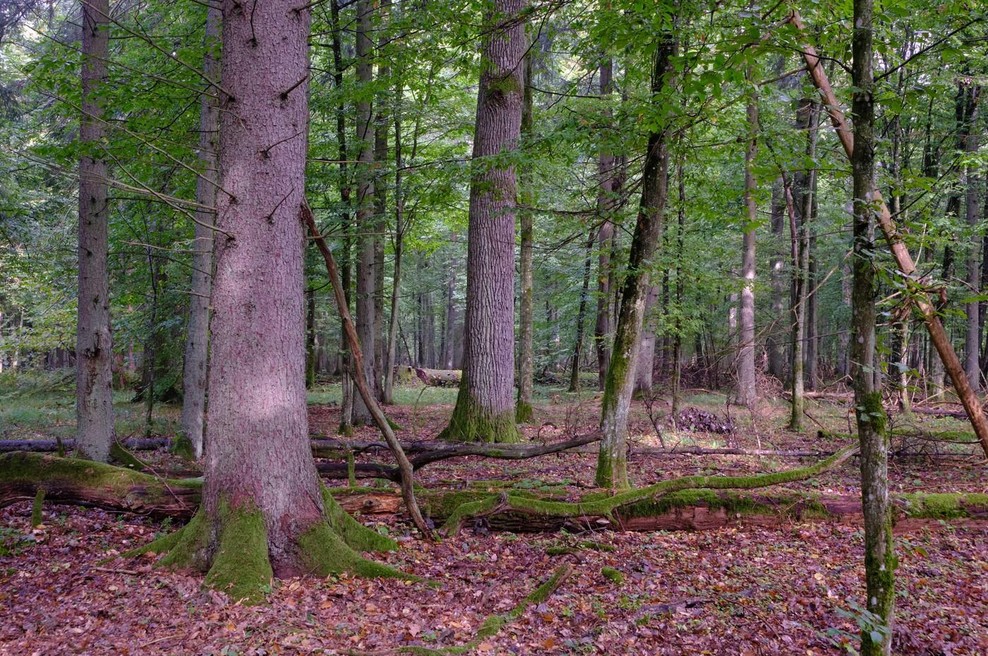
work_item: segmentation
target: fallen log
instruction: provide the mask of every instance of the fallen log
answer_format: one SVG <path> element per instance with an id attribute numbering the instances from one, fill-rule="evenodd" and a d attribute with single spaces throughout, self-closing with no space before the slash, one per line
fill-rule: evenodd
<path id="1" fill-rule="evenodd" d="M 750 495 L 734 489 L 681 489 L 658 497 L 639 494 L 642 490 L 631 490 L 640 497 L 635 502 L 616 504 L 611 512 L 605 512 L 611 497 L 602 500 L 598 498 L 567 505 L 578 506 L 584 511 L 573 514 L 515 511 L 503 506 L 499 512 L 473 515 L 473 525 L 484 529 L 526 532 L 563 530 L 704 530 L 734 524 L 773 526 L 792 521 L 859 521 L 862 512 L 859 496 L 825 496 L 784 489 Z M 44 502 L 98 507 L 106 510 L 186 520 L 192 517 L 200 501 L 202 479 L 164 479 L 100 463 L 29 453 L 0 454 L 0 508 L 22 501 L 33 501 L 39 489 L 45 490 Z M 902 494 L 895 497 L 898 519 L 919 519 L 988 521 L 988 494 Z M 525 499 L 534 507 L 561 503 L 534 495 L 531 491 L 443 490 L 421 490 L 418 496 L 424 509 L 436 524 L 458 514 L 465 505 L 484 504 L 495 510 L 510 498 Z M 405 513 L 402 498 L 394 492 L 362 488 L 329 488 L 339 505 L 354 516 Z M 703 479 L 714 484 L 724 477 L 690 477 L 658 483 L 667 489 Z M 779 480 L 792 477 L 791 471 L 765 475 Z M 810 467 L 819 472 L 820 463 Z"/>
<path id="2" fill-rule="evenodd" d="M 462 370 L 446 370 L 404 366 L 398 367 L 398 379 L 403 382 L 410 382 L 417 379 L 428 386 L 447 387 L 455 387 L 459 385 L 461 380 L 462 374 Z"/>
<path id="3" fill-rule="evenodd" d="M 58 440 L 0 440 L 0 452 L 24 451 L 29 452 L 54 452 L 58 450 L 60 445 Z M 119 443 L 128 450 L 151 450 L 170 446 L 171 442 L 170 438 L 128 438 Z M 68 453 L 74 449 L 75 442 L 73 438 L 61 439 L 61 447 Z"/>
<path id="4" fill-rule="evenodd" d="M 967 419 L 967 413 L 962 410 L 949 410 L 941 408 L 913 407 L 912 412 L 916 414 L 931 416 L 938 418 L 948 418 Z"/>

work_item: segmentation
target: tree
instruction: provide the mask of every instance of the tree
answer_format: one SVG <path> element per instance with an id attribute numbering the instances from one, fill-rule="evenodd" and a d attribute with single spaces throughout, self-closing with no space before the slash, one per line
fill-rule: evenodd
<path id="1" fill-rule="evenodd" d="M 514 365 L 514 237 L 516 180 L 515 167 L 507 157 L 517 148 L 520 135 L 524 85 L 522 61 L 527 44 L 524 23 L 519 16 L 527 0 L 494 0 L 484 23 L 489 26 L 482 52 L 476 116 L 469 212 L 467 268 L 467 293 L 463 371 L 456 406 L 442 437 L 451 440 L 509 442 L 518 440 L 513 391 Z"/>
<path id="2" fill-rule="evenodd" d="M 628 413 L 634 388 L 637 356 L 649 288 L 650 268 L 658 244 L 668 191 L 668 125 L 663 124 L 649 135 L 642 178 L 642 194 L 622 294 L 622 299 L 602 404 L 601 430 L 603 434 L 598 455 L 596 482 L 600 487 L 629 488 L 627 469 L 627 445 Z M 672 64 L 676 43 L 670 33 L 658 44 L 654 55 L 651 86 L 652 100 L 660 107 L 664 99 L 661 94 L 671 84 Z"/>
<path id="3" fill-rule="evenodd" d="M 100 96 L 107 77 L 109 30 L 109 0 L 82 0 L 82 48 L 83 54 L 82 77 L 82 113 L 79 137 L 82 154 L 79 165 L 78 302 L 76 378 L 77 456 L 102 462 L 107 462 L 114 432 L 111 361 L 112 355 L 112 339 L 109 309 L 109 289 L 107 265 L 108 249 L 108 224 L 107 171 L 106 163 L 99 154 L 105 135 L 103 103 Z"/>
<path id="4" fill-rule="evenodd" d="M 321 487 L 309 445 L 304 382 L 303 231 L 304 175 L 307 143 L 309 10 L 287 0 L 254 4 L 249 11 L 238 2 L 223 3 L 223 33 L 217 229 L 219 238 L 213 294 L 213 344 L 209 380 L 210 394 L 202 506 L 187 527 L 151 545 L 154 551 L 170 550 L 162 563 L 207 571 L 206 584 L 231 593 L 232 597 L 259 600 L 272 575 L 326 574 L 348 570 L 375 574 L 391 571 L 362 560 L 348 545 L 363 548 L 388 546 L 389 542 L 351 525 L 341 537 L 346 520 Z"/>
<path id="5" fill-rule="evenodd" d="M 738 357 L 738 402 L 749 407 L 753 406 L 757 399 L 757 391 L 755 375 L 755 296 L 754 287 L 756 271 L 756 228 L 758 221 L 756 192 L 757 184 L 753 170 L 757 153 L 758 123 L 758 99 L 753 91 L 748 100 L 746 110 L 749 130 L 745 160 L 745 186 L 746 224 L 743 236 L 742 261 L 742 271 L 743 285 L 741 293 L 740 320 L 740 333 Z"/>
<path id="6" fill-rule="evenodd" d="M 861 651 L 864 656 L 888 656 L 891 652 L 894 599 L 894 572 L 896 568 L 888 487 L 888 431 L 881 390 L 875 386 L 875 301 L 877 293 L 874 235 L 875 230 L 876 198 L 874 154 L 875 149 L 872 0 L 854 0 L 853 62 L 852 66 L 854 147 L 851 156 L 853 178 L 854 222 L 851 364 L 857 427 L 861 451 L 861 486 L 865 531 L 865 569 L 867 609 L 873 618 L 862 628 Z"/>
<path id="7" fill-rule="evenodd" d="M 212 84 L 203 93 L 200 105 L 199 159 L 202 167 L 196 188 L 197 203 L 193 261 L 188 323 L 186 336 L 183 379 L 182 432 L 189 442 L 196 460 L 202 456 L 203 446 L 209 330 L 209 300 L 212 281 L 214 208 L 216 203 L 218 172 L 217 168 L 218 114 L 218 89 Z M 218 6 L 210 5 L 207 10 L 203 74 L 208 80 L 218 81 L 220 72 L 218 53 L 221 13 Z"/>
<path id="8" fill-rule="evenodd" d="M 534 220 L 532 208 L 532 188 L 531 163 L 524 163 L 521 176 L 521 194 L 524 206 L 520 214 L 519 280 L 518 391 L 515 420 L 526 423 L 532 419 L 532 405 L 534 370 L 533 336 L 534 324 L 533 252 L 534 242 Z M 521 125 L 521 138 L 525 146 L 533 138 L 532 51 L 525 55 L 523 103 Z"/>

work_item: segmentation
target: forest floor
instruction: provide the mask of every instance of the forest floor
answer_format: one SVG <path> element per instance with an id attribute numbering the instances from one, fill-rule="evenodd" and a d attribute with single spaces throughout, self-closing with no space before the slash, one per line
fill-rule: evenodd
<path id="1" fill-rule="evenodd" d="M 740 519 L 727 527 L 709 531 L 541 533 L 492 532 L 477 524 L 435 544 L 420 540 L 401 517 L 376 515 L 363 520 L 400 540 L 399 551 L 374 556 L 434 584 L 338 577 L 274 581 L 267 604 L 249 608 L 201 587 L 201 575 L 155 569 L 152 558 L 124 559 L 119 554 L 175 527 L 166 522 L 65 506 L 46 506 L 42 525 L 32 530 L 30 502 L 0 509 L 0 654 L 233 654 L 388 653 L 414 646 L 436 649 L 472 644 L 468 654 L 663 654 L 814 655 L 855 653 L 863 598 L 863 535 L 858 521 L 774 522 L 768 527 Z M 980 655 L 988 653 L 988 521 L 913 521 L 897 530 L 896 655 Z M 832 451 L 850 441 L 831 432 L 847 431 L 846 400 L 812 401 L 805 433 L 788 433 L 786 406 L 782 400 L 764 401 L 754 413 L 726 406 L 722 395 L 698 392 L 687 397 L 684 404 L 733 421 L 736 431 L 726 435 L 677 429 L 668 422 L 667 402 L 635 403 L 632 428 L 633 444 Z M 919 417 L 892 446 L 910 454 L 893 458 L 890 475 L 894 491 L 988 493 L 988 466 L 973 446 L 931 441 L 929 434 L 963 436 L 967 426 L 958 420 Z M 595 454 L 590 450 L 519 461 L 499 461 L 472 457 L 435 463 L 420 470 L 418 481 L 431 489 L 458 489 L 481 480 L 510 481 L 515 488 L 579 494 L 592 487 Z M 651 455 L 632 450 L 630 470 L 637 485 L 694 473 L 738 475 L 807 465 L 812 459 L 773 456 Z M 595 430 L 600 401 L 591 393 L 574 396 L 542 389 L 535 421 L 524 428 L 528 440 L 559 442 Z M 454 390 L 408 390 L 389 411 L 404 441 L 434 439 L 451 412 Z M 489 617 L 510 612 L 565 563 L 571 572 L 546 600 L 529 605 L 492 637 L 473 641 Z M 859 495 L 856 459 L 840 468 L 789 488 L 838 495 Z M 339 417 L 331 387 L 310 396 L 311 432 L 334 436 Z M 7 415 L 3 437 L 50 436 L 39 416 L 12 423 Z M 165 453 L 151 455 L 156 468 L 184 467 Z M 377 440 L 374 429 L 362 429 L 353 439 Z"/>

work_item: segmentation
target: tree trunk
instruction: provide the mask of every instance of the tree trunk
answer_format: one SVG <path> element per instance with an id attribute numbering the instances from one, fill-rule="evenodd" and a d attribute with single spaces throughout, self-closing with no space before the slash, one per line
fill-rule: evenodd
<path id="1" fill-rule="evenodd" d="M 980 292 L 981 272 L 979 266 L 979 253 L 981 245 L 981 230 L 978 225 L 981 218 L 980 203 L 980 182 L 977 172 L 977 164 L 965 166 L 962 183 L 965 187 L 965 209 L 967 225 L 972 232 L 967 260 L 967 287 L 966 292 L 973 299 L 966 303 L 967 325 L 965 344 L 965 373 L 973 390 L 978 392 L 981 388 L 979 302 L 976 297 Z M 966 87 L 967 107 L 965 120 L 969 127 L 964 131 L 963 152 L 971 157 L 978 152 L 979 143 L 977 125 L 981 87 L 973 84 Z"/>
<path id="2" fill-rule="evenodd" d="M 79 140 L 84 153 L 79 163 L 78 280 L 78 312 L 76 350 L 77 359 L 76 378 L 77 456 L 106 463 L 114 434 L 114 419 L 112 401 L 112 338 L 110 318 L 107 262 L 108 254 L 108 223 L 107 166 L 99 154 L 105 137 L 104 110 L 100 95 L 107 76 L 109 26 L 109 0 L 87 0 L 82 3 L 82 110 Z"/>
<path id="3" fill-rule="evenodd" d="M 378 388 L 375 367 L 376 340 L 377 332 L 375 292 L 377 287 L 376 256 L 375 252 L 377 224 L 375 209 L 373 114 L 367 90 L 373 79 L 372 5 L 370 0 L 359 0 L 356 4 L 357 17 L 356 52 L 357 83 L 362 88 L 356 104 L 356 139 L 359 152 L 357 170 L 357 210 L 356 223 L 358 234 L 358 245 L 356 287 L 356 327 L 362 352 L 368 355 L 364 361 L 365 375 L 376 397 Z M 369 410 L 359 395 L 354 398 L 353 422 L 358 425 L 369 424 L 372 419 Z"/>
<path id="4" fill-rule="evenodd" d="M 861 448 L 861 472 L 865 535 L 866 609 L 876 616 L 880 625 L 863 627 L 861 635 L 861 652 L 863 656 L 888 656 L 891 652 L 894 600 L 894 571 L 896 567 L 888 486 L 888 444 L 887 421 L 882 404 L 881 390 L 875 386 L 873 371 L 875 364 L 875 335 L 877 284 L 875 272 L 874 233 L 875 195 L 874 174 L 874 111 L 872 59 L 872 0 L 854 0 L 853 62 L 852 71 L 853 85 L 854 147 L 851 159 L 853 173 L 854 227 L 852 329 L 851 357 L 857 426 Z"/>
<path id="5" fill-rule="evenodd" d="M 333 527 L 338 509 L 321 487 L 309 445 L 304 382 L 303 211 L 305 182 L 309 11 L 285 0 L 256 3 L 249 12 L 239 3 L 228 0 L 223 4 L 222 101 L 219 160 L 221 193 L 217 200 L 217 226 L 223 237 L 218 244 L 213 300 L 213 356 L 209 370 L 208 438 L 205 451 L 203 502 L 195 518 L 179 532 L 153 543 L 151 551 L 170 551 L 162 563 L 208 571 L 205 584 L 251 602 L 262 601 L 272 576 L 325 575 L 342 571 L 387 573 L 391 570 L 365 562 L 349 547 L 371 548 L 389 545 L 361 526 L 360 537 L 344 537 Z"/>
<path id="6" fill-rule="evenodd" d="M 421 367 L 432 368 L 436 366 L 435 333 L 435 316 L 431 290 L 427 289 L 420 289 L 417 296 L 418 333 L 417 340 L 417 362 Z M 428 262 L 425 255 L 420 254 L 417 260 L 420 285 L 428 266 Z"/>
<path id="7" fill-rule="evenodd" d="M 654 309 L 658 301 L 660 291 L 658 285 L 650 285 L 646 297 L 639 345 L 635 361 L 634 388 L 634 394 L 650 394 L 654 383 L 653 378 L 656 343 Z"/>
<path id="8" fill-rule="evenodd" d="M 805 297 L 803 271 L 804 250 L 802 244 L 801 232 L 791 183 L 787 180 L 785 184 L 785 190 L 792 248 L 792 281 L 791 310 L 792 318 L 790 354 L 790 375 L 791 409 L 788 429 L 792 431 L 801 431 L 804 406 L 803 348 L 805 333 Z"/>
<path id="9" fill-rule="evenodd" d="M 384 365 L 385 374 L 383 392 L 383 403 L 394 404 L 394 383 L 396 362 L 400 304 L 401 269 L 404 250 L 403 238 L 405 229 L 404 220 L 403 175 L 402 176 L 401 113 L 397 108 L 394 117 L 395 139 L 395 219 L 393 283 L 392 290 L 386 355 Z M 399 103 L 401 98 L 396 94 Z"/>
<path id="10" fill-rule="evenodd" d="M 774 322 L 785 316 L 784 305 L 785 278 L 784 271 L 784 252 L 783 247 L 785 231 L 785 195 L 782 179 L 778 178 L 773 184 L 770 214 L 770 227 L 773 239 L 773 253 L 770 260 L 771 314 Z M 766 339 L 767 365 L 768 374 L 781 381 L 785 380 L 785 365 L 784 338 L 778 335 L 777 329 L 773 328 L 769 333 Z M 782 326 L 786 325 L 783 319 Z"/>
<path id="11" fill-rule="evenodd" d="M 743 238 L 742 267 L 743 286 L 741 292 L 740 323 L 740 331 L 738 347 L 738 403 L 752 408 L 758 397 L 755 375 L 755 297 L 754 290 L 756 271 L 756 237 L 755 228 L 758 222 L 756 193 L 757 185 L 754 172 L 759 124 L 757 95 L 753 92 L 747 103 L 747 115 L 749 131 L 745 160 L 745 200 L 748 223 L 745 227 Z"/>
<path id="12" fill-rule="evenodd" d="M 598 255 L 597 314 L 594 337 L 595 348 L 597 355 L 599 389 L 603 390 L 610 363 L 612 332 L 611 295 L 611 253 L 614 234 L 614 226 L 612 214 L 616 206 L 615 195 L 616 160 L 610 152 L 610 147 L 605 144 L 600 146 L 600 152 L 598 158 L 598 176 L 597 219 L 600 226 L 598 233 Z M 611 116 L 609 105 L 613 89 L 613 61 L 609 56 L 602 60 L 599 71 L 601 99 L 605 102 L 604 120 L 609 120 Z"/>
<path id="13" fill-rule="evenodd" d="M 455 298 L 456 282 L 458 274 L 458 258 L 451 255 L 446 273 L 444 300 L 444 315 L 440 362 L 440 367 L 446 369 L 454 368 L 456 335 L 455 328 L 458 320 L 457 315 Z M 453 244 L 457 242 L 455 233 L 450 240 Z"/>
<path id="14" fill-rule="evenodd" d="M 586 247 L 586 256 L 584 262 L 584 271 L 577 317 L 576 334 L 572 359 L 569 392 L 578 392 L 580 388 L 579 375 L 585 337 L 585 324 L 586 314 L 589 297 L 589 288 L 593 257 L 593 249 L 596 237 L 592 231 Z"/>
<path id="15" fill-rule="evenodd" d="M 391 0 L 379 0 L 378 22 L 374 26 L 378 34 L 378 68 L 376 78 L 381 91 L 375 100 L 374 137 L 374 229 L 373 233 L 374 251 L 374 340 L 375 350 L 366 356 L 373 361 L 375 376 L 373 384 L 378 400 L 383 402 L 386 396 L 383 387 L 387 344 L 384 328 L 385 274 L 385 235 L 387 228 L 387 164 L 389 160 L 389 137 L 390 123 L 388 103 L 389 99 L 399 97 L 390 91 L 391 69 L 382 53 L 387 46 L 390 36 L 387 31 Z"/>
<path id="16" fill-rule="evenodd" d="M 457 402 L 449 425 L 443 433 L 445 440 L 515 442 L 519 437 L 515 421 L 514 386 L 514 297 L 515 171 L 513 166 L 485 161 L 517 149 L 520 135 L 524 85 L 522 61 L 527 45 L 524 23 L 519 15 L 527 6 L 527 0 L 495 0 L 486 20 L 489 24 L 482 54 L 473 154 L 474 164 L 470 195 L 467 276 L 467 297 L 463 375 Z"/>
<path id="17" fill-rule="evenodd" d="M 601 429 L 604 437 L 601 442 L 595 479 L 599 487 L 629 488 L 627 469 L 627 433 L 628 415 L 634 384 L 636 359 L 649 285 L 649 268 L 656 250 L 667 197 L 668 176 L 667 127 L 663 127 L 649 136 L 642 178 L 642 196 L 629 257 L 628 269 L 624 285 L 613 350 L 602 401 Z M 657 45 L 652 72 L 652 91 L 654 100 L 671 86 L 672 69 L 671 61 L 676 51 L 676 40 L 668 33 Z"/>
<path id="18" fill-rule="evenodd" d="M 199 207 L 194 214 L 196 218 L 189 315 L 184 355 L 183 384 L 183 402 L 181 419 L 182 433 L 189 443 L 196 460 L 202 456 L 203 449 L 209 331 L 209 306 L 212 280 L 213 232 L 218 179 L 217 160 L 218 132 L 218 89 L 211 85 L 202 96 L 200 106 L 199 160 L 202 169 L 197 179 L 196 198 Z M 211 81 L 219 81 L 219 50 L 221 34 L 221 12 L 218 6 L 211 5 L 207 8 L 203 73 Z"/>
<path id="19" fill-rule="evenodd" d="M 534 240 L 534 218 L 532 208 L 532 193 L 533 177 L 530 171 L 533 165 L 527 161 L 522 167 L 519 181 L 522 210 L 519 214 L 520 225 L 519 284 L 518 391 L 516 406 L 516 422 L 523 423 L 531 421 L 533 413 L 532 405 L 534 368 L 533 336 L 534 326 L 533 250 Z M 532 53 L 531 48 L 525 57 L 524 74 L 524 87 L 520 133 L 523 148 L 528 147 L 533 137 Z"/>

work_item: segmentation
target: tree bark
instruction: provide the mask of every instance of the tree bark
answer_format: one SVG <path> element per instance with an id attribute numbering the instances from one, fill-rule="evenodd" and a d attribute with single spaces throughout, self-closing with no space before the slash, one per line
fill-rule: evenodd
<path id="1" fill-rule="evenodd" d="M 519 267 L 519 283 L 518 390 L 516 409 L 516 421 L 523 423 L 531 421 L 533 413 L 532 405 L 534 370 L 533 336 L 534 328 L 534 298 L 533 275 L 534 217 L 532 209 L 532 193 L 533 177 L 531 173 L 532 163 L 524 162 L 519 178 L 520 195 L 523 208 L 519 215 L 520 228 Z M 520 134 L 523 148 L 530 145 L 533 135 L 532 51 L 525 56 L 524 73 L 524 86 Z"/>
<path id="2" fill-rule="evenodd" d="M 888 487 L 888 445 L 887 422 L 880 389 L 876 387 L 873 372 L 875 365 L 875 336 L 877 284 L 874 265 L 875 183 L 874 150 L 875 146 L 872 47 L 872 0 L 854 0 L 853 63 L 852 67 L 854 132 L 855 145 L 851 158 L 853 176 L 854 226 L 851 365 L 854 390 L 857 428 L 861 447 L 861 473 L 865 536 L 866 607 L 879 621 L 880 625 L 863 627 L 861 634 L 861 653 L 865 656 L 889 655 L 891 651 L 894 603 L 894 571 L 896 567 Z"/>
<path id="3" fill-rule="evenodd" d="M 357 19 L 356 48 L 357 83 L 362 89 L 356 104 L 356 140 L 359 151 L 357 169 L 357 201 L 356 218 L 358 249 L 356 283 L 356 325 L 361 351 L 367 355 L 364 361 L 364 374 L 377 397 L 375 361 L 377 328 L 375 295 L 377 282 L 375 245 L 378 226 L 374 206 L 375 189 L 374 180 L 374 161 L 373 114 L 367 88 L 373 81 L 372 5 L 370 0 L 359 0 L 356 4 Z M 358 394 L 354 399 L 353 421 L 357 426 L 372 422 L 370 411 Z"/>
<path id="4" fill-rule="evenodd" d="M 755 375 L 755 296 L 754 289 L 756 273 L 756 227 L 758 222 L 756 193 L 757 185 L 754 172 L 759 124 L 757 95 L 753 92 L 747 103 L 746 110 L 749 130 L 745 160 L 745 201 L 747 213 L 747 224 L 744 229 L 742 255 L 742 272 L 743 284 L 741 292 L 740 329 L 738 352 L 738 403 L 750 407 L 754 406 L 758 396 Z"/>
<path id="5" fill-rule="evenodd" d="M 527 6 L 527 0 L 494 0 L 492 10 L 485 19 L 489 27 L 482 52 L 474 142 L 468 231 L 467 296 L 463 377 L 456 405 L 443 437 L 450 440 L 511 442 L 519 439 L 515 418 L 514 387 L 514 297 L 515 167 L 490 160 L 517 149 L 520 135 L 524 85 L 522 61 L 527 45 L 524 23 L 519 16 Z"/>
<path id="6" fill-rule="evenodd" d="M 770 228 L 773 239 L 773 253 L 770 260 L 771 314 L 773 321 L 785 316 L 784 303 L 785 280 L 784 269 L 784 252 L 783 247 L 785 231 L 785 193 L 781 176 L 773 184 L 770 214 Z M 783 337 L 778 336 L 777 329 L 773 329 L 766 338 L 767 366 L 769 374 L 782 382 L 785 378 L 785 358 Z"/>
<path id="7" fill-rule="evenodd" d="M 378 51 L 376 55 L 378 62 L 376 78 L 381 91 L 375 99 L 374 136 L 374 299 L 374 330 L 375 350 L 368 358 L 373 359 L 375 372 L 374 387 L 379 401 L 385 402 L 384 385 L 387 343 L 384 326 L 385 280 L 385 234 L 387 230 L 387 164 L 389 160 L 389 138 L 390 122 L 388 100 L 399 97 L 390 91 L 391 69 L 386 58 L 382 54 L 391 38 L 387 30 L 391 0 L 380 0 L 374 3 L 378 6 L 378 20 L 374 27 L 379 35 L 377 45 Z"/>
<path id="8" fill-rule="evenodd" d="M 597 355 L 599 389 L 604 389 L 611 356 L 612 324 L 611 301 L 611 253 L 614 234 L 614 226 L 612 214 L 616 205 L 615 199 L 616 159 L 611 153 L 609 145 L 603 144 L 600 148 L 598 159 L 598 176 L 597 219 L 600 226 L 598 231 L 597 304 L 597 314 L 594 337 L 595 348 Z M 613 59 L 605 56 L 599 67 L 600 87 L 600 96 L 605 103 L 604 120 L 609 122 L 611 118 L 610 97 L 613 92 Z"/>
<path id="9" fill-rule="evenodd" d="M 108 270 L 108 222 L 107 167 L 100 154 L 105 137 L 104 110 L 101 95 L 107 76 L 109 25 L 109 0 L 83 0 L 82 5 L 82 111 L 79 138 L 82 154 L 79 165 L 78 276 L 78 311 L 76 346 L 76 380 L 77 456 L 106 463 L 114 434 L 114 419 L 112 401 L 112 338 L 109 307 Z"/>
<path id="10" fill-rule="evenodd" d="M 383 403 L 394 404 L 394 387 L 399 319 L 402 265 L 404 252 L 404 234 L 405 230 L 403 189 L 401 129 L 401 109 L 396 109 L 394 118 L 395 140 L 395 209 L 394 260 L 393 279 L 386 354 L 384 364 L 384 372 Z M 400 94 L 395 95 L 399 98 L 400 103 Z"/>
<path id="11" fill-rule="evenodd" d="M 642 196 L 630 253 L 611 359 L 602 402 L 601 430 L 603 434 L 595 477 L 598 487 L 629 488 L 627 469 L 627 433 L 628 415 L 634 384 L 636 359 L 649 285 L 649 268 L 656 250 L 667 199 L 668 174 L 667 127 L 663 127 L 649 136 L 642 179 Z M 651 84 L 653 98 L 663 93 L 671 84 L 672 71 L 671 62 L 676 50 L 675 37 L 667 33 L 658 44 L 654 58 Z"/>
<path id="12" fill-rule="evenodd" d="M 593 257 L 593 248 L 597 237 L 592 231 L 586 246 L 586 254 L 584 262 L 584 271 L 577 317 L 576 333 L 572 359 L 569 392 L 578 392 L 580 388 L 579 375 L 585 337 L 585 323 L 589 294 L 589 288 Z"/>
<path id="13" fill-rule="evenodd" d="M 654 309 L 658 301 L 660 290 L 658 285 L 651 285 L 646 296 L 641 332 L 635 364 L 634 394 L 650 394 L 654 383 L 654 367 L 656 344 Z M 661 240 L 660 236 L 657 241 Z"/>
<path id="14" fill-rule="evenodd" d="M 202 456 L 203 448 L 209 332 L 209 303 L 211 291 L 213 257 L 213 234 L 218 176 L 217 163 L 218 129 L 218 89 L 211 84 L 201 98 L 200 109 L 199 161 L 202 169 L 197 180 L 196 199 L 200 209 L 196 210 L 195 238 L 193 244 L 193 268 L 183 372 L 183 400 L 181 420 L 182 432 L 190 444 L 196 460 Z M 221 11 L 217 5 L 207 7 L 203 76 L 212 81 L 219 81 L 219 50 L 221 34 Z"/>
<path id="15" fill-rule="evenodd" d="M 972 232 L 967 260 L 967 293 L 973 298 L 966 303 L 967 325 L 965 344 L 965 373 L 973 390 L 977 392 L 982 388 L 980 360 L 980 336 L 979 315 L 980 305 L 977 296 L 980 292 L 981 273 L 979 263 L 982 230 L 978 228 L 981 217 L 980 204 L 980 183 L 976 164 L 965 166 L 962 183 L 965 187 L 965 217 L 968 228 Z M 981 87 L 971 83 L 966 90 L 966 122 L 969 127 L 964 132 L 962 151 L 971 157 L 979 151 L 979 133 L 977 129 L 978 113 Z"/>

